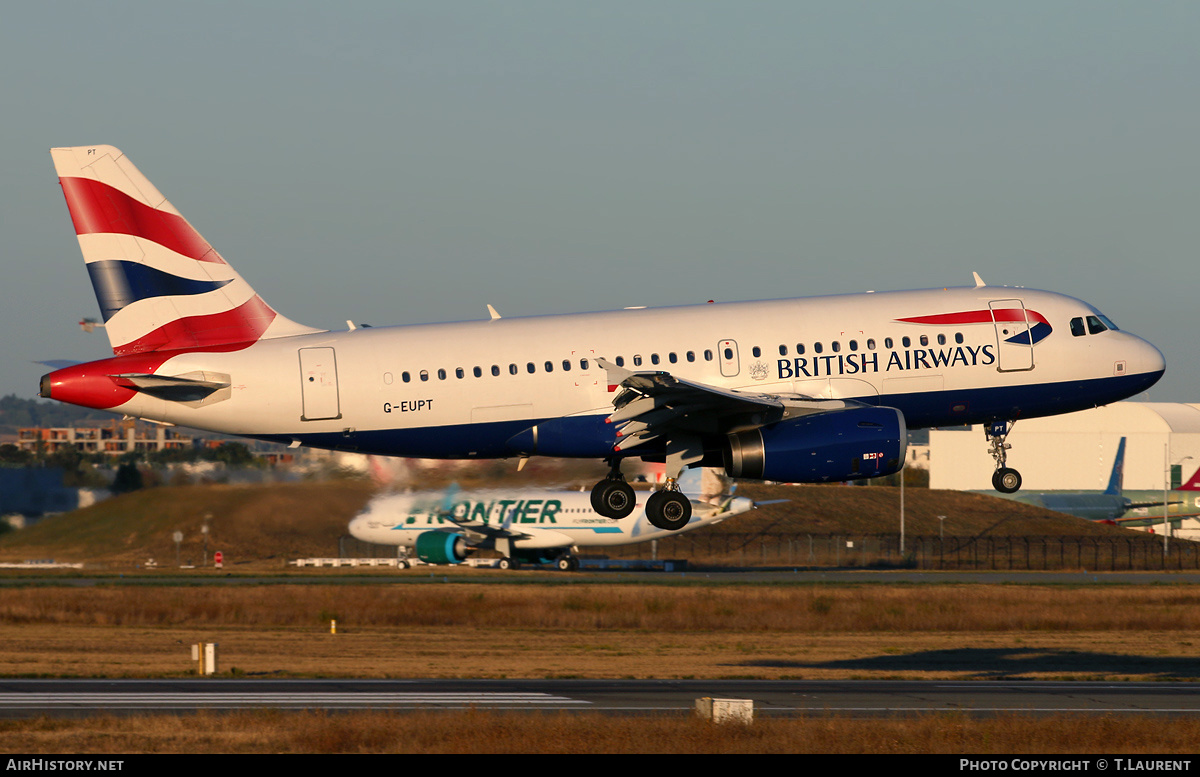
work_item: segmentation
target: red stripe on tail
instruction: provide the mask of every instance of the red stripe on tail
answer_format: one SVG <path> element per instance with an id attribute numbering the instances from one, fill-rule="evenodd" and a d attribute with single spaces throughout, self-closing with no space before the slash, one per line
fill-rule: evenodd
<path id="1" fill-rule="evenodd" d="M 168 323 L 133 341 L 114 347 L 114 353 L 119 356 L 153 351 L 176 350 L 233 351 L 247 347 L 259 339 L 278 314 L 256 295 L 235 309 L 214 314 L 181 318 Z"/>
<path id="2" fill-rule="evenodd" d="M 181 216 L 153 208 L 106 184 L 91 179 L 67 177 L 60 180 L 77 235 L 113 233 L 130 235 L 147 239 L 194 260 L 225 264 L 224 260 Z"/>

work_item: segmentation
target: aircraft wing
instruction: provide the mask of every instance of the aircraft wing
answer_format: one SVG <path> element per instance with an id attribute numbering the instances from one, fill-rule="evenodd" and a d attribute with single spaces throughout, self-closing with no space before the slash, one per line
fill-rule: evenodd
<path id="1" fill-rule="evenodd" d="M 511 540 L 526 539 L 532 539 L 531 533 L 511 529 L 511 519 L 507 519 L 500 525 L 485 524 L 479 521 L 469 521 L 459 518 L 448 512 L 444 512 L 441 516 L 457 526 L 463 533 L 470 545 L 478 545 L 485 542 L 503 538 Z"/>
<path id="2" fill-rule="evenodd" d="M 616 451 L 624 451 L 666 435 L 684 433 L 705 434 L 730 433 L 804 415 L 827 412 L 860 404 L 842 400 L 824 400 L 798 395 L 755 393 L 720 388 L 673 376 L 669 372 L 655 371 L 634 372 L 600 359 L 596 362 L 609 373 L 609 385 L 617 385 L 621 389 L 613 401 L 614 411 L 606 420 L 618 425 Z"/>

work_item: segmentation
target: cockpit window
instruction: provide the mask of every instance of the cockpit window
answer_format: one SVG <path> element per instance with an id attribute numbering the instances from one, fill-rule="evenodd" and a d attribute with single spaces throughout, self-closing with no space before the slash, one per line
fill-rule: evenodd
<path id="1" fill-rule="evenodd" d="M 1097 316 L 1101 322 L 1105 325 L 1107 329 L 1114 331 L 1119 331 L 1118 327 L 1107 317 L 1102 314 L 1097 313 Z"/>
<path id="2" fill-rule="evenodd" d="M 1082 317 L 1071 318 L 1070 324 L 1070 328 L 1072 335 L 1077 337 L 1086 335 L 1085 326 Z"/>
<path id="3" fill-rule="evenodd" d="M 1087 316 L 1086 320 L 1087 320 L 1089 334 L 1095 334 L 1106 331 L 1107 327 L 1101 321 L 1097 316 Z"/>

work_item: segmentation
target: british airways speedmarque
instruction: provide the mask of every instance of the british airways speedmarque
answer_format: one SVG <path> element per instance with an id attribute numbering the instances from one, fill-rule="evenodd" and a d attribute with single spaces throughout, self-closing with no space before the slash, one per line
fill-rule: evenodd
<path id="1" fill-rule="evenodd" d="M 1164 372 L 1164 357 L 1152 344 L 1119 329 L 1090 304 L 1062 294 L 1010 287 L 968 287 L 518 318 L 430 325 L 322 331 L 295 323 L 273 310 L 197 232 L 120 151 L 107 145 L 52 149 L 53 158 L 113 349 L 113 357 L 57 369 L 41 379 L 41 396 L 167 423 L 297 445 L 412 457 L 479 458 L 553 456 L 603 459 L 611 471 L 591 492 L 596 511 L 612 519 L 628 516 L 637 499 L 620 472 L 624 458 L 666 462 L 667 486 L 646 499 L 647 518 L 668 531 L 688 524 L 691 503 L 678 491 L 677 477 L 688 466 L 721 466 L 730 476 L 790 482 L 838 481 L 891 474 L 904 465 L 908 428 L 983 423 L 996 465 L 993 483 L 1006 493 L 1020 489 L 1020 475 L 1006 466 L 1007 435 L 1014 420 L 1082 410 L 1132 396 L 1154 384 Z"/>

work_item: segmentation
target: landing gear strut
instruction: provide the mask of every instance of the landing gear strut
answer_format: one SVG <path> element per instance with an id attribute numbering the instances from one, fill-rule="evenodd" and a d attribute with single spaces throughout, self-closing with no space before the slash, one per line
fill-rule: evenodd
<path id="1" fill-rule="evenodd" d="M 996 462 L 996 469 L 992 477 L 992 482 L 994 489 L 1002 493 L 1014 493 L 1020 489 L 1022 481 L 1021 474 L 1017 470 L 1006 467 L 1007 452 L 1012 446 L 1004 442 L 1013 425 L 1003 421 L 989 423 L 985 428 L 985 435 L 989 442 L 989 452 Z"/>
<path id="2" fill-rule="evenodd" d="M 616 520 L 624 518 L 631 514 L 636 504 L 635 496 L 632 488 L 625 482 L 624 477 L 621 473 L 618 459 L 609 459 L 611 469 L 609 475 L 594 486 L 591 493 L 591 503 L 594 510 L 599 514 L 605 517 Z"/>

